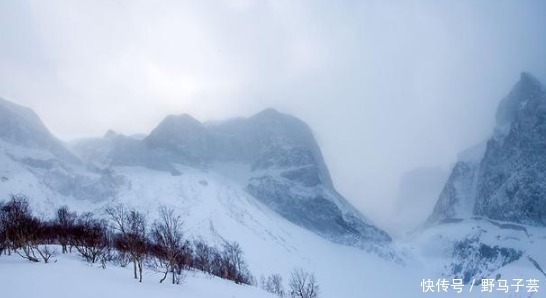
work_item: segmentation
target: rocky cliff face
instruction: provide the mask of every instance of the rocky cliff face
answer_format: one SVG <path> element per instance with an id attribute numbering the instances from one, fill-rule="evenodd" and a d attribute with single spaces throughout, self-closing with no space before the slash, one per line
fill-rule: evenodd
<path id="1" fill-rule="evenodd" d="M 259 201 L 288 220 L 337 243 L 365 247 L 371 242 L 385 243 L 391 240 L 385 232 L 377 228 L 341 196 L 335 190 L 320 150 L 309 127 L 297 118 L 268 109 L 249 118 L 210 123 L 201 123 L 188 115 L 169 116 L 164 120 L 145 138 L 141 140 L 111 134 L 100 140 L 88 141 L 75 146 L 79 156 L 88 157 L 90 161 L 106 167 L 125 166 L 142 166 L 158 170 L 170 171 L 174 176 L 183 174 L 180 166 L 193 167 L 214 171 L 219 167 L 224 168 L 235 165 L 242 175 L 229 170 L 222 172 L 226 177 L 238 180 L 246 191 Z"/>
<path id="2" fill-rule="evenodd" d="M 440 194 L 432 213 L 429 217 L 427 221 L 431 223 L 459 218 L 468 218 L 472 216 L 475 200 L 475 196 L 478 177 L 478 172 L 480 161 L 483 156 L 485 148 L 485 144 L 479 144 L 459 154 L 458 160 Z"/>
<path id="3" fill-rule="evenodd" d="M 546 91 L 539 81 L 528 73 L 522 73 L 520 80 L 502 101 L 497 109 L 495 130 L 491 138 L 487 141 L 483 154 L 477 154 L 478 158 L 467 160 L 460 160 L 455 167 L 428 221 L 434 222 L 451 218 L 462 218 L 472 216 L 481 216 L 489 218 L 527 224 L 546 225 Z"/>
<path id="4" fill-rule="evenodd" d="M 531 224 L 546 225 L 546 93 L 542 85 L 529 74 L 523 73 L 520 80 L 508 96 L 502 101 L 497 113 L 496 131 L 492 139 L 488 142 L 486 152 L 480 166 L 479 176 L 480 180 L 477 191 L 476 203 L 474 207 L 474 214 L 496 219 Z"/>

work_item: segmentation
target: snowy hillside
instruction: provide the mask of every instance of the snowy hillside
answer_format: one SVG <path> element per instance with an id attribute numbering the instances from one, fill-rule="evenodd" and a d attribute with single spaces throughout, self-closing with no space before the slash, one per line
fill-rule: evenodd
<path id="1" fill-rule="evenodd" d="M 8 256 L 0 258 L 0 278 L 2 282 L 2 297 L 63 297 L 74 296 L 82 298 L 90 297 L 192 297 L 205 298 L 228 297 L 253 298 L 272 298 L 276 296 L 251 286 L 244 286 L 236 285 L 232 282 L 209 276 L 196 272 L 188 272 L 184 279 L 183 285 L 161 284 L 157 283 L 160 274 L 152 271 L 145 272 L 146 277 L 143 283 L 138 285 L 136 281 L 127 278 L 130 273 L 130 268 L 108 267 L 104 269 L 97 266 L 91 266 L 84 263 L 75 255 L 60 255 L 54 264 L 34 264 L 22 259 L 18 256 Z"/>
<path id="2" fill-rule="evenodd" d="M 202 240 L 215 247 L 233 241 L 239 244 L 251 274 L 258 280 L 276 273 L 283 277 L 285 287 L 292 271 L 300 267 L 315 275 L 322 297 L 419 297 L 432 294 L 423 292 L 425 280 L 460 279 L 466 291 L 460 294 L 452 291 L 441 292 L 443 297 L 542 297 L 523 288 L 520 292 L 480 291 L 482 278 L 497 281 L 519 279 L 544 279 L 546 264 L 546 232 L 540 222 L 543 209 L 542 184 L 542 114 L 525 110 L 525 106 L 535 102 L 536 111 L 542 112 L 543 88 L 526 74 L 502 106 L 502 124 L 489 142 L 462 153 L 442 191 L 427 225 L 395 240 L 367 219 L 335 190 L 318 146 L 309 127 L 297 118 L 269 109 L 251 117 L 211 123 L 202 123 L 188 115 L 168 116 L 148 135 L 136 138 L 109 132 L 102 138 L 81 140 L 70 144 L 70 150 L 53 136 L 31 110 L 0 100 L 0 123 L 9 128 L 0 134 L 0 200 L 8 200 L 11 194 L 26 194 L 36 217 L 50 219 L 59 207 L 65 205 L 80 214 L 91 211 L 97 218 L 108 218 L 105 208 L 120 205 L 137 210 L 152 222 L 158 218 L 158 208 L 166 206 L 182 217 L 184 240 Z M 0 256 L 0 286 L 7 297 L 58 296 L 55 291 L 67 282 L 72 283 L 68 291 L 95 285 L 105 286 L 81 295 L 119 297 L 120 293 L 131 296 L 244 297 L 272 297 L 256 287 L 240 285 L 208 275 L 197 270 L 188 270 L 185 284 L 177 285 L 158 284 L 157 272 L 146 266 L 144 284 L 136 284 L 127 269 L 109 263 L 105 269 L 87 265 L 73 254 L 57 254 L 51 264 L 30 264 L 16 255 Z M 501 191 L 485 200 L 488 182 L 502 182 Z M 489 210 L 500 210 L 511 205 L 511 212 L 489 214 Z M 35 287 L 24 287 L 27 276 L 37 282 Z M 423 194 L 413 182 L 405 188 Z M 508 204 L 505 194 L 516 200 L 517 204 Z M 521 105 L 512 104 L 523 97 L 529 99 Z M 515 107 L 524 109 L 516 113 L 505 113 Z M 529 196 L 531 190 L 536 190 L 539 196 Z M 495 208 L 483 207 L 486 202 Z"/>
<path id="3" fill-rule="evenodd" d="M 224 241 L 238 241 L 243 250 L 251 272 L 257 278 L 279 272 L 287 281 L 292 269 L 300 267 L 315 274 L 321 288 L 321 297 L 335 297 L 341 292 L 346 297 L 358 297 L 364 291 L 378 294 L 387 293 L 389 297 L 395 297 L 398 290 L 383 288 L 380 283 L 394 277 L 404 283 L 407 290 L 418 292 L 418 283 L 412 284 L 405 280 L 406 270 L 402 265 L 392 260 L 393 252 L 380 245 L 375 253 L 370 253 L 361 249 L 335 244 L 311 232 L 288 221 L 248 194 L 241 185 L 211 171 L 205 171 L 187 167 L 179 167 L 180 175 L 174 176 L 167 172 L 152 170 L 140 167 L 120 167 L 115 174 L 131 178 L 127 182 L 127 186 L 119 191 L 118 198 L 101 202 L 74 201 L 67 198 L 59 199 L 52 193 L 49 201 L 39 202 L 44 196 L 28 194 L 39 213 L 50 215 L 59 204 L 68 204 L 70 208 L 79 212 L 92 211 L 101 215 L 105 207 L 117 203 L 133 206 L 153 218 L 157 212 L 158 206 L 165 205 L 174 208 L 184 221 L 184 236 L 188 239 L 203 239 L 210 243 L 220 244 Z"/>

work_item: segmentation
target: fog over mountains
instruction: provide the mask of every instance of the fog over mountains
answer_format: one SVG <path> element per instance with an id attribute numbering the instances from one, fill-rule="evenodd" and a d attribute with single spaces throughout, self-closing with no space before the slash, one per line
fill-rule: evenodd
<path id="1" fill-rule="evenodd" d="M 427 191 L 426 182 L 442 183 L 445 178 L 442 169 L 426 168 L 408 174 L 401 190 L 400 210 L 416 227 L 409 233 L 393 237 L 374 224 L 337 192 L 311 129 L 298 118 L 268 109 L 250 117 L 202 123 L 187 114 L 166 116 L 149 135 L 127 136 L 110 131 L 102 137 L 79 140 L 66 144 L 54 137 L 31 109 L 0 99 L 0 198 L 7 199 L 13 194 L 25 194 L 38 214 L 47 219 L 59 206 L 66 205 L 77 212 L 92 211 L 98 216 L 104 216 L 104 207 L 120 204 L 133 207 L 149 215 L 160 206 L 172 206 L 184 219 L 184 237 L 218 243 L 235 240 L 241 244 L 251 272 L 264 275 L 279 272 L 285 276 L 293 266 L 304 267 L 317 274 L 325 297 L 358 297 L 366 291 L 392 298 L 407 293 L 421 294 L 418 287 L 421 279 L 438 277 L 461 278 L 466 285 L 480 278 L 541 278 L 546 261 L 543 249 L 546 244 L 546 92 L 542 84 L 530 74 L 522 73 L 520 79 L 498 107 L 495 129 L 488 141 L 462 152 L 439 194 L 433 210 L 425 221 L 425 212 L 411 212 L 412 206 L 435 200 L 436 195 Z M 392 278 L 401 286 L 386 289 L 380 284 Z"/>
<path id="2" fill-rule="evenodd" d="M 336 192 L 318 146 L 309 128 L 300 120 L 271 109 L 261 112 L 250 118 L 203 124 L 186 114 L 168 116 L 147 136 L 142 139 L 120 135 L 110 131 L 102 138 L 81 140 L 71 145 L 72 153 L 51 134 L 35 114 L 30 110 L 2 100 L 1 111 L 4 128 L 1 139 L 8 144 L 39 151 L 48 158 L 8 155 L 14 161 L 22 164 L 52 191 L 76 200 L 87 199 L 97 202 L 115 199 L 131 178 L 116 174 L 115 167 L 140 167 L 167 172 L 174 176 L 185 174 L 178 167 L 183 166 L 212 171 L 218 168 L 227 177 L 243 184 L 249 194 L 288 220 L 335 242 L 364 247 L 366 242 L 390 242 L 390 237 L 375 226 Z M 237 170 L 226 170 L 226 166 Z"/>

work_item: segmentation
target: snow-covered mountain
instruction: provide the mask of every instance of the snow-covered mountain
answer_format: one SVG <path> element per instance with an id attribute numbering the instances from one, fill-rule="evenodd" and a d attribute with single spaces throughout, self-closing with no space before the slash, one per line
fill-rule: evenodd
<path id="1" fill-rule="evenodd" d="M 247 193 L 288 220 L 337 243 L 366 248 L 372 243 L 388 243 L 391 239 L 386 233 L 376 227 L 340 195 L 336 192 L 318 146 L 308 126 L 299 119 L 268 109 L 249 118 L 210 123 L 201 123 L 188 115 L 167 116 L 148 136 L 141 140 L 115 134 L 111 132 L 101 139 L 87 140 L 73 145 L 74 150 L 85 162 L 94 164 L 101 168 L 114 169 L 121 166 L 142 167 L 169 173 L 175 177 L 182 175 L 181 166 L 214 173 L 219 173 L 243 186 Z"/>
<path id="2" fill-rule="evenodd" d="M 542 208 L 527 191 L 539 184 L 542 166 L 541 145 L 543 141 L 541 115 L 544 90 L 530 75 L 524 74 L 512 93 L 504 101 L 498 127 L 490 141 L 463 152 L 446 183 L 427 225 L 393 241 L 336 192 L 318 146 L 309 127 L 299 119 L 269 109 L 250 117 L 217 122 L 202 123 L 188 115 L 167 116 L 149 135 L 126 136 L 110 131 L 102 138 L 79 140 L 66 146 L 52 135 L 31 110 L 0 100 L 0 121 L 6 129 L 0 133 L 0 197 L 6 200 L 10 193 L 25 193 L 37 214 L 47 217 L 59 206 L 66 205 L 78 212 L 92 211 L 101 217 L 104 207 L 119 203 L 134 207 L 153 219 L 159 206 L 172 207 L 184 220 L 184 237 L 219 245 L 227 241 L 238 241 L 251 271 L 257 278 L 279 272 L 286 280 L 293 268 L 301 267 L 315 274 L 320 286 L 320 297 L 360 297 L 364 294 L 374 297 L 421 297 L 424 293 L 420 284 L 424 279 L 463 278 L 466 285 L 482 278 L 543 278 L 546 261 L 546 231 L 527 206 Z M 190 285 L 182 291 L 194 291 L 196 297 L 210 297 L 217 290 L 205 291 L 199 285 L 223 290 L 219 297 L 268 296 L 253 289 L 242 289 L 196 277 L 190 278 Z M 124 269 L 114 268 L 99 277 L 91 268 L 79 269 L 79 263 L 62 256 L 60 265 L 50 270 L 58 275 L 70 268 L 101 281 L 122 273 Z M 489 212 L 503 206 L 500 194 L 512 194 L 509 198 L 518 200 L 510 214 L 518 214 L 517 219 Z M 24 268 L 14 259 L 0 258 L 0 275 Z M 495 196 L 487 196 L 487 184 L 504 180 Z M 108 284 L 122 292 L 126 281 Z M 420 190 L 415 179 L 405 190 Z M 505 297 L 505 292 L 493 292 L 484 297 Z M 530 104 L 535 110 L 513 112 L 513 108 L 523 109 Z M 540 297 L 521 292 L 510 297 Z M 148 284 L 145 291 L 160 291 L 159 287 Z M 482 297 L 481 293 L 475 291 L 464 296 Z M 26 268 L 33 274 L 46 269 Z M 442 297 L 462 296 L 452 291 Z M 177 290 L 167 289 L 174 296 Z M 63 285 L 55 280 L 49 280 L 54 284 Z"/>
<path id="3" fill-rule="evenodd" d="M 462 154 L 442 192 L 429 221 L 434 222 L 456 218 L 468 218 L 472 216 L 480 216 L 492 219 L 542 226 L 546 225 L 546 91 L 539 81 L 530 74 L 522 73 L 519 81 L 499 105 L 496 116 L 496 123 L 494 133 L 488 141 Z"/>
<path id="4" fill-rule="evenodd" d="M 123 178 L 112 174 L 109 170 L 88 167 L 65 147 L 63 143 L 52 135 L 33 111 L 4 100 L 0 98 L 0 123 L 2 128 L 0 132 L 0 195 L 6 199 L 10 193 L 24 193 L 37 199 L 38 203 L 46 206 L 51 202 L 71 198 L 92 201 L 101 198 L 114 198 L 116 187 L 121 184 Z"/>
<path id="5" fill-rule="evenodd" d="M 144 138 L 129 137 L 110 132 L 102 138 L 81 140 L 70 145 L 73 155 L 38 121 L 40 128 L 28 133 L 35 138 L 46 138 L 58 145 L 54 148 L 40 145 L 32 146 L 6 138 L 0 139 L 0 194 L 5 201 L 11 193 L 26 193 L 34 210 L 41 216 L 49 216 L 62 204 L 77 212 L 92 211 L 100 216 L 106 206 L 120 203 L 137 208 L 152 218 L 156 216 L 158 207 L 163 205 L 174 208 L 184 219 L 184 234 L 187 239 L 200 238 L 212 244 L 220 245 L 226 241 L 237 241 L 243 250 L 251 272 L 257 277 L 278 272 L 287 280 L 291 270 L 299 266 L 314 273 L 320 282 L 322 297 L 358 297 L 360 292 L 369 291 L 378 295 L 386 291 L 379 285 L 362 284 L 362 280 L 386 280 L 392 276 L 404 276 L 403 269 L 399 263 L 401 259 L 387 234 L 376 227 L 335 191 L 318 147 L 309 128 L 300 120 L 269 109 L 250 118 L 211 123 L 201 123 L 187 115 L 169 116 Z M 395 297 L 398 289 L 390 289 L 385 292 Z M 407 289 L 413 288 L 414 284 L 404 282 Z M 58 150 L 70 157 L 60 157 Z M 340 283 L 347 284 L 343 289 L 338 288 Z M 2 110 L 7 116 L 10 110 Z"/>
<path id="6" fill-rule="evenodd" d="M 4 99 L 0 98 L 0 133 L 0 140 L 13 145 L 23 147 L 32 150 L 37 150 L 47 152 L 53 158 L 68 162 L 78 162 L 77 158 L 70 153 L 63 145 L 62 142 L 55 138 L 48 130 L 36 114 L 31 109 L 14 104 Z"/>
<path id="7" fill-rule="evenodd" d="M 414 235 L 413 241 L 428 246 L 436 247 L 444 260 L 445 276 L 459 276 L 466 284 L 485 277 L 497 280 L 502 276 L 530 274 L 538 279 L 546 277 L 543 268 L 546 261 L 546 255 L 542 252 L 545 246 L 546 194 L 546 95 L 544 87 L 530 74 L 522 73 L 520 79 L 509 94 L 501 102 L 497 110 L 495 130 L 490 139 L 461 153 L 443 189 L 435 206 L 424 227 Z"/>

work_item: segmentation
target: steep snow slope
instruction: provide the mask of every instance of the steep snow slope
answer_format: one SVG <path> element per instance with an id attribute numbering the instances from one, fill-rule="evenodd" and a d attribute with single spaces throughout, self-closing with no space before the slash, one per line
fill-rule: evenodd
<path id="1" fill-rule="evenodd" d="M 202 238 L 212 243 L 220 244 L 224 241 L 238 241 L 243 249 L 251 271 L 257 278 L 274 273 L 280 273 L 287 280 L 292 269 L 300 267 L 316 274 L 324 297 L 335 297 L 341 293 L 346 297 L 359 297 L 361 292 L 368 291 L 379 293 L 383 290 L 378 283 L 396 275 L 402 280 L 404 269 L 402 265 L 397 263 L 398 258 L 392 248 L 377 245 L 368 247 L 375 252 L 370 253 L 360 249 L 336 244 L 288 221 L 255 199 L 244 190 L 244 186 L 211 170 L 201 170 L 190 167 L 178 166 L 177 171 L 181 174 L 174 176 L 164 171 L 156 171 L 141 167 L 116 167 L 116 173 L 128 178 L 128 185 L 120 190 L 118 198 L 95 205 L 97 211 L 110 204 L 122 203 L 128 206 L 132 206 L 152 217 L 156 216 L 157 207 L 163 205 L 172 207 L 183 217 L 186 238 Z M 73 208 L 83 210 L 86 206 L 80 207 L 72 203 Z M 222 165 L 227 168 L 232 165 Z"/>
<path id="2" fill-rule="evenodd" d="M 47 129 L 36 114 L 28 108 L 17 105 L 0 98 L 0 194 L 5 196 L 11 192 L 15 193 L 24 192 L 29 195 L 44 196 L 44 200 L 61 200 L 68 197 L 90 200 L 90 201 L 114 197 L 116 192 L 117 185 L 121 183 L 120 177 L 113 177 L 109 171 L 96 168 L 88 167 L 69 151 L 65 148 L 63 143 L 53 136 Z"/>
<path id="3" fill-rule="evenodd" d="M 79 161 L 64 147 L 62 143 L 51 134 L 36 114 L 31 109 L 14 104 L 4 99 L 0 98 L 0 139 L 8 143 L 31 149 L 36 149 L 49 152 L 54 157 L 64 161 L 75 162 Z"/>
<path id="4" fill-rule="evenodd" d="M 48 151 L 28 148 L 7 143 L 0 139 L 0 195 L 2 199 L 7 199 L 10 194 L 25 194 L 38 204 L 37 209 L 47 211 L 49 206 L 58 206 L 62 204 L 71 204 L 75 197 L 80 198 L 78 204 L 91 206 L 96 201 L 114 197 L 113 186 L 122 183 L 123 178 L 115 175 L 111 172 L 85 168 L 80 164 L 68 163 L 57 158 Z"/>
<path id="5" fill-rule="evenodd" d="M 107 169 L 100 169 L 93 167 L 87 167 L 79 162 L 72 162 L 61 159 L 48 150 L 35 149 L 13 144 L 0 140 L 0 194 L 5 198 L 11 193 L 23 193 L 30 196 L 38 197 L 42 200 L 56 201 L 70 199 L 85 200 L 90 202 L 114 198 L 119 185 L 123 184 L 123 177 L 116 175 Z"/>

